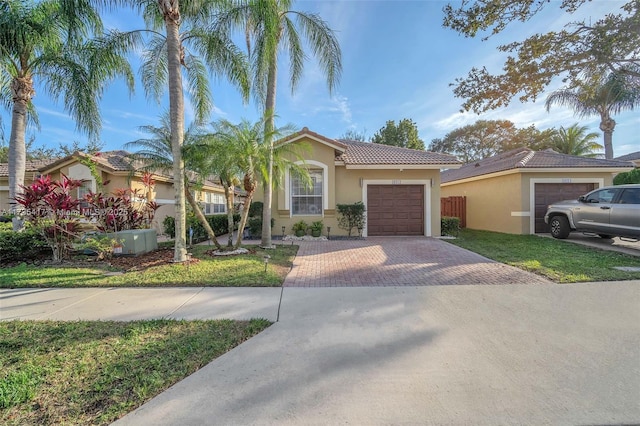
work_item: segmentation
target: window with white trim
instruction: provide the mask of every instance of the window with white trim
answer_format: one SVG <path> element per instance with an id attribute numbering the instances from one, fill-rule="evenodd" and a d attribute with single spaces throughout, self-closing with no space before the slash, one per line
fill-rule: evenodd
<path id="1" fill-rule="evenodd" d="M 79 201 L 78 208 L 81 212 L 90 207 L 88 202 L 86 201 L 85 196 L 91 192 L 93 187 L 92 181 L 88 180 L 83 180 L 81 185 L 77 189 L 77 200 Z"/>
<path id="2" fill-rule="evenodd" d="M 224 194 L 214 193 L 205 193 L 205 204 L 204 208 L 205 214 L 209 215 L 214 214 L 223 214 L 227 212 L 226 207 L 226 202 Z"/>
<path id="3" fill-rule="evenodd" d="M 323 209 L 323 170 L 309 170 L 311 185 L 304 179 L 295 173 L 291 173 L 291 211 L 292 215 L 322 215 Z"/>

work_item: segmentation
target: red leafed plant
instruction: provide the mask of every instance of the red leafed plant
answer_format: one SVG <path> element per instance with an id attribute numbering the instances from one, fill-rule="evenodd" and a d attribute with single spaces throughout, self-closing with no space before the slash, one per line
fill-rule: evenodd
<path id="1" fill-rule="evenodd" d="M 148 201 L 142 197 L 138 189 L 116 189 L 111 196 L 106 196 L 101 193 L 90 193 L 84 196 L 90 207 L 88 210 L 98 229 L 103 232 L 115 232 L 132 229 L 139 229 L 148 227 L 153 219 L 155 212 L 159 206 L 154 202 Z"/>
<path id="2" fill-rule="evenodd" d="M 53 260 L 59 262 L 66 258 L 72 248 L 71 244 L 78 235 L 79 221 L 80 217 L 78 207 L 79 201 L 72 196 L 73 190 L 81 186 L 83 181 L 71 179 L 62 174 L 62 179 L 58 181 L 52 180 L 50 176 L 38 177 L 30 186 L 21 186 L 22 192 L 15 197 L 15 201 L 22 207 L 22 212 L 26 220 L 41 232 L 53 252 Z"/>

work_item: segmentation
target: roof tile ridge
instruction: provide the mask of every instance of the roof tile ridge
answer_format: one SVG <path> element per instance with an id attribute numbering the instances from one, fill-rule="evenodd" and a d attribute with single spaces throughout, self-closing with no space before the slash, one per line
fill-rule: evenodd
<path id="1" fill-rule="evenodd" d="M 528 162 L 535 156 L 536 152 L 537 151 L 530 150 L 532 151 L 528 154 L 521 160 L 515 165 L 518 167 L 525 167 Z"/>

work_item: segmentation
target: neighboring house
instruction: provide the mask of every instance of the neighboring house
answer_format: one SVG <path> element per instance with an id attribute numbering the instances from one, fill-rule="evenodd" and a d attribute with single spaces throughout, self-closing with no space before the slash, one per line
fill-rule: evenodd
<path id="1" fill-rule="evenodd" d="M 282 188 L 273 191 L 272 216 L 275 220 L 274 234 L 279 235 L 282 228 L 290 235 L 293 223 L 303 220 L 309 224 L 322 219 L 327 233 L 327 226 L 331 227 L 331 235 L 346 235 L 348 231 L 338 228 L 336 205 L 363 202 L 366 207 L 366 226 L 362 229 L 363 236 L 410 235 L 440 236 L 440 169 L 460 167 L 460 163 L 454 156 L 371 143 L 331 139 L 304 128 L 303 130 L 279 141 L 275 144 L 302 144 L 310 148 L 301 150 L 305 158 L 297 163 L 309 170 L 313 184 L 309 188 L 294 174 L 286 171 Z M 263 190 L 259 189 L 256 194 L 257 201 L 262 201 Z"/>
<path id="2" fill-rule="evenodd" d="M 38 163 L 33 161 L 29 163 L 25 184 L 30 184 L 35 177 L 49 175 L 54 179 L 59 180 L 63 174 L 72 179 L 83 180 L 83 185 L 77 189 L 77 198 L 82 199 L 87 192 L 98 192 L 97 183 L 89 168 L 83 162 L 90 160 L 94 163 L 101 179 L 105 183 L 102 193 L 111 194 L 118 189 L 138 189 L 143 196 L 144 186 L 141 179 L 143 175 L 138 164 L 133 163 L 128 152 L 124 151 L 108 151 L 91 155 L 80 152 L 52 161 Z M 163 233 L 162 224 L 164 217 L 175 215 L 174 198 L 174 193 L 172 177 L 161 173 L 153 173 L 155 185 L 149 199 L 160 205 L 156 213 L 153 226 L 159 233 Z M 226 203 L 222 186 L 211 181 L 205 181 L 201 189 L 195 194 L 195 198 L 201 203 L 205 214 L 217 214 L 226 213 Z M 9 205 L 8 198 L 8 174 L 5 165 L 0 165 L 0 209 L 7 209 Z"/>
<path id="3" fill-rule="evenodd" d="M 615 160 L 624 161 L 629 161 L 633 163 L 634 163 L 635 167 L 638 168 L 640 167 L 640 151 L 639 151 L 621 156 L 614 158 Z"/>
<path id="4" fill-rule="evenodd" d="M 633 166 L 628 162 L 572 156 L 558 153 L 551 150 L 535 151 L 528 148 L 519 148 L 485 159 L 467 164 L 456 170 L 447 170 L 442 173 L 441 193 L 443 197 L 458 196 L 466 196 L 466 219 L 468 228 L 494 231 L 515 234 L 530 234 L 548 232 L 544 219 L 547 206 L 553 202 L 568 199 L 574 199 L 593 189 L 612 184 L 614 174 L 631 170 Z"/>
<path id="5" fill-rule="evenodd" d="M 8 167 L 8 163 L 0 163 L 0 215 L 8 214 L 11 208 L 9 200 Z M 40 169 L 55 161 L 55 159 L 46 160 L 26 161 L 25 168 L 25 177 L 24 181 L 27 185 L 33 182 L 34 179 L 41 175 Z"/>

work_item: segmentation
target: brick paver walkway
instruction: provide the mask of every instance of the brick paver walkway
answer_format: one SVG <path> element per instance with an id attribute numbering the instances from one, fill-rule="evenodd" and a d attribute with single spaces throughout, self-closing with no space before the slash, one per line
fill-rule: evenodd
<path id="1" fill-rule="evenodd" d="M 437 239 L 422 237 L 370 237 L 365 240 L 348 240 L 301 242 L 293 267 L 283 285 L 287 287 L 342 287 L 365 286 L 403 286 L 497 284 L 547 284 L 551 282 L 534 274 L 490 260 L 474 253 Z"/>

